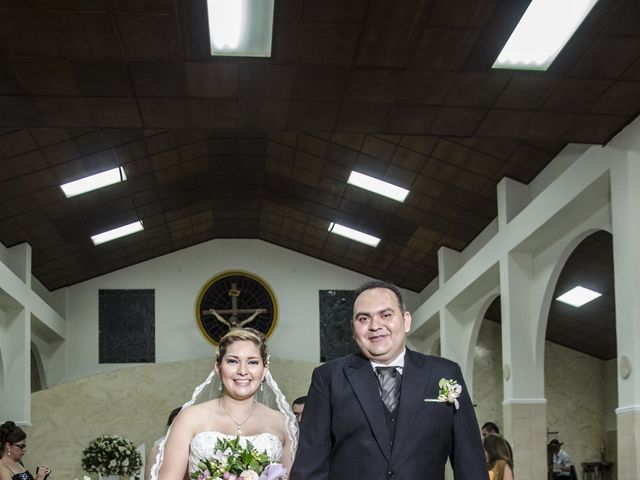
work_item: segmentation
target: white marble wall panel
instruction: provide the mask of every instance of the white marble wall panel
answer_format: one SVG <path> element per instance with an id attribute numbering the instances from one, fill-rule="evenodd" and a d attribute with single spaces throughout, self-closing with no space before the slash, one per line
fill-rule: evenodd
<path id="1" fill-rule="evenodd" d="M 545 394 L 547 401 L 547 420 L 548 430 L 559 432 L 548 438 L 557 436 L 564 444 L 563 448 L 570 454 L 579 473 L 583 462 L 599 461 L 602 447 L 606 437 L 605 424 L 608 415 L 606 397 L 606 362 L 601 360 L 555 344 L 547 342 L 545 349 Z M 502 428 L 503 424 L 502 402 L 503 396 L 500 324 L 485 320 L 480 329 L 476 347 L 474 369 L 474 399 L 477 403 L 476 414 L 480 425 L 487 421 L 495 421 Z M 608 449 L 616 448 L 609 441 Z"/>
<path id="2" fill-rule="evenodd" d="M 476 415 L 480 426 L 489 421 L 495 422 L 502 430 L 504 425 L 503 418 L 503 399 L 502 354 L 500 325 L 491 321 L 484 320 L 479 331 L 478 338 L 475 349 L 474 368 L 474 390 L 473 398 L 476 405 Z"/>

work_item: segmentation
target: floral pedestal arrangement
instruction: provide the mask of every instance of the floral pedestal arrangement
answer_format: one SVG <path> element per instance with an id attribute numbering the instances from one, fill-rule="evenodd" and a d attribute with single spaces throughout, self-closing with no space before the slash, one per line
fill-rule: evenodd
<path id="1" fill-rule="evenodd" d="M 88 447 L 83 450 L 82 455 L 82 468 L 86 471 L 92 473 L 98 473 L 100 480 L 118 480 L 122 477 L 127 479 L 131 476 L 135 475 L 141 470 L 142 464 L 142 459 L 141 455 L 130 440 L 114 435 L 110 436 L 104 435 L 96 438 L 89 443 Z"/>

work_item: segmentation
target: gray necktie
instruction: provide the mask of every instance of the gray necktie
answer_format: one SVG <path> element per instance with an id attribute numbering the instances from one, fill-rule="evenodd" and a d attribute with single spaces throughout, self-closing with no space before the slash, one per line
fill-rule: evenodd
<path id="1" fill-rule="evenodd" d="M 400 392 L 401 378 L 401 374 L 397 371 L 396 367 L 376 367 L 380 392 L 381 397 L 385 405 L 390 412 L 392 412 L 397 408 Z"/>

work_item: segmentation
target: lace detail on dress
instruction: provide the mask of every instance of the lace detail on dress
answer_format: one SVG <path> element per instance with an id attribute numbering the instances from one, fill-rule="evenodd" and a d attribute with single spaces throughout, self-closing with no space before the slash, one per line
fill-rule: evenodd
<path id="1" fill-rule="evenodd" d="M 229 435 L 213 431 L 205 431 L 197 434 L 193 437 L 190 443 L 189 462 L 189 473 L 193 473 L 197 469 L 197 465 L 200 459 L 212 457 L 215 452 L 215 447 L 217 440 L 221 437 L 231 439 L 237 437 L 234 435 Z M 278 436 L 270 432 L 266 432 L 255 435 L 240 436 L 240 442 L 243 446 L 248 440 L 257 450 L 266 452 L 272 462 L 278 462 L 282 456 L 284 447 Z"/>

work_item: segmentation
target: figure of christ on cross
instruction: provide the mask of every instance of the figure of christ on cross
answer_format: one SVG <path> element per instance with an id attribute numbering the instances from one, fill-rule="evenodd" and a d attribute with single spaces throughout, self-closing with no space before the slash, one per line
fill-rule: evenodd
<path id="1" fill-rule="evenodd" d="M 237 287 L 237 284 L 233 283 L 228 293 L 231 298 L 232 304 L 232 308 L 229 310 L 223 310 L 207 309 L 202 311 L 202 314 L 207 314 L 212 315 L 221 323 L 227 326 L 230 330 L 243 327 L 253 321 L 259 314 L 266 313 L 267 309 L 238 309 L 238 298 L 241 292 Z M 250 314 L 250 316 L 242 320 L 237 319 L 239 314 Z M 221 315 L 229 314 L 231 315 L 227 320 Z"/>

